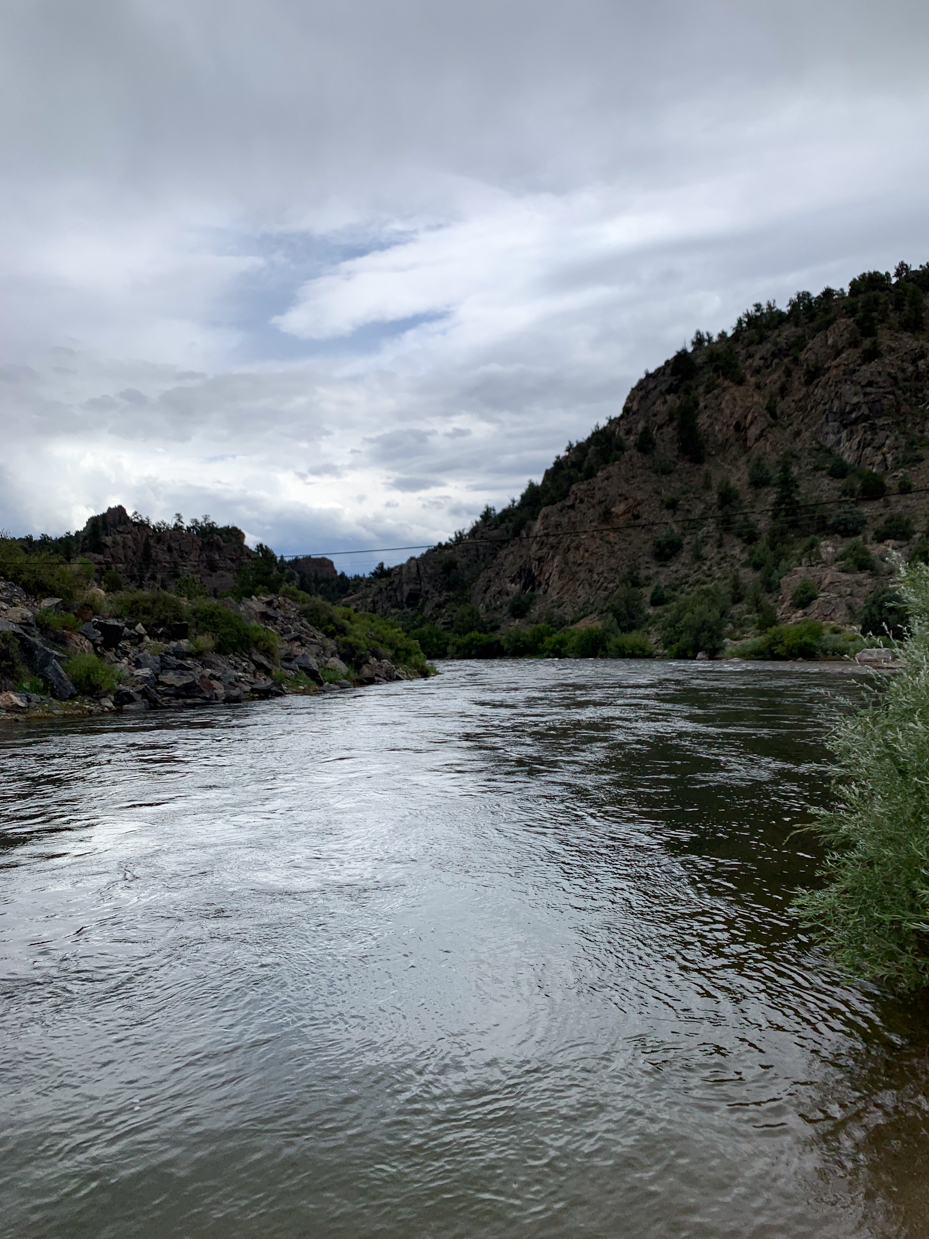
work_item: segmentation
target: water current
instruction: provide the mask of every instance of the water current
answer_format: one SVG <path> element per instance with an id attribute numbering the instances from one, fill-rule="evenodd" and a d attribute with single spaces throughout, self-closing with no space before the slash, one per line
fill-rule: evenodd
<path id="1" fill-rule="evenodd" d="M 611 662 L 451 663 L 434 680 L 235 707 L 0 730 L 0 1232 L 17 1239 L 510 1239 L 800 1239 L 929 1235 L 929 1025 L 919 1010 L 840 979 L 789 919 L 793 889 L 812 880 L 818 856 L 811 835 L 795 832 L 826 794 L 824 737 L 830 700 L 864 691 L 854 678 L 823 667 Z"/>

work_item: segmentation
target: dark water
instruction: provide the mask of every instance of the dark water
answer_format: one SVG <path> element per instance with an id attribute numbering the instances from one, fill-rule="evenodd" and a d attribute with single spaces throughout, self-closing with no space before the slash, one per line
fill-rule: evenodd
<path id="1" fill-rule="evenodd" d="M 0 1108 L 0 1230 L 18 1239 L 384 1237 L 389 1239 L 606 1236 L 642 1238 L 929 1236 L 929 1034 L 921 1015 L 866 988 L 843 985 L 799 936 L 784 910 L 792 889 L 812 877 L 812 842 L 790 830 L 823 795 L 822 691 L 849 691 L 855 682 L 826 669 L 574 662 L 449 665 L 436 681 L 185 715 L 160 715 L 0 732 L 0 935 Z"/>

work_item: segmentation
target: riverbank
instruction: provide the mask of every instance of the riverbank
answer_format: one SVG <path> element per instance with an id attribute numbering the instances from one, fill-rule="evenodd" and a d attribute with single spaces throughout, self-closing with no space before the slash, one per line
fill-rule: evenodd
<path id="1" fill-rule="evenodd" d="M 268 594 L 243 599 L 201 600 L 189 606 L 183 599 L 156 591 L 129 591 L 110 597 L 92 586 L 68 605 L 60 597 L 32 598 L 18 585 L 0 578 L 0 718 L 85 717 L 102 714 L 241 703 L 289 695 L 339 692 L 369 685 L 421 678 L 432 671 L 417 646 L 379 619 L 333 607 L 292 590 L 294 597 Z"/>

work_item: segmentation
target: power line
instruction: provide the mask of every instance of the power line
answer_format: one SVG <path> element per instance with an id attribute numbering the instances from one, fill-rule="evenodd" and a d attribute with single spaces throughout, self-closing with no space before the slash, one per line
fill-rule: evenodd
<path id="1" fill-rule="evenodd" d="M 727 509 L 717 509 L 715 513 L 707 513 L 697 516 L 673 516 L 657 521 L 630 521 L 618 526 L 600 525 L 580 529 L 544 532 L 533 532 L 526 534 L 524 540 L 574 537 L 594 533 L 620 533 L 635 529 L 661 528 L 666 526 L 703 524 L 712 515 L 720 515 Z M 278 557 L 287 560 L 306 558 L 331 558 L 337 555 L 356 555 L 382 553 L 393 551 L 435 549 L 439 547 L 453 547 L 464 543 L 440 543 L 414 546 L 344 551 L 307 553 Z M 789 506 L 796 511 L 815 509 L 827 505 L 853 505 L 878 502 L 889 497 L 885 495 L 873 498 L 845 497 L 796 503 Z M 748 517 L 768 515 L 778 511 L 777 504 L 768 507 L 755 509 L 729 508 L 728 512 L 734 518 L 741 516 Z M 463 541 L 491 543 L 502 543 L 504 539 L 467 537 Z M 929 487 L 912 489 L 905 495 L 929 493 Z"/>
<path id="2" fill-rule="evenodd" d="M 533 532 L 525 535 L 523 540 L 575 537 L 595 533 L 621 533 L 635 529 L 661 528 L 666 526 L 702 524 L 714 514 L 718 516 L 727 509 L 717 509 L 715 513 L 707 512 L 697 516 L 673 516 L 657 521 L 630 521 L 618 526 L 600 525 L 580 529 L 544 532 Z M 505 538 L 467 537 L 460 543 L 443 543 L 390 547 L 303 553 L 278 556 L 283 561 L 308 558 L 332 558 L 337 556 L 379 554 L 410 550 L 425 550 L 462 545 L 464 541 L 500 544 Z M 837 498 L 795 503 L 789 506 L 795 511 L 815 509 L 828 505 L 854 505 L 879 502 L 891 496 L 884 495 L 871 498 L 841 496 Z M 778 504 L 755 509 L 729 508 L 728 512 L 734 518 L 740 516 L 751 517 L 771 514 L 778 510 Z M 31 556 L 26 552 L 26 559 L 0 559 L 0 566 L 26 563 Z M 903 496 L 929 493 L 929 487 L 914 488 Z"/>

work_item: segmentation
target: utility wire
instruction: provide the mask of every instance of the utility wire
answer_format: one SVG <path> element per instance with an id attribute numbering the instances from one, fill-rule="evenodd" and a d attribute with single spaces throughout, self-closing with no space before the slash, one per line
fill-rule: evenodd
<path id="1" fill-rule="evenodd" d="M 778 504 L 763 508 L 748 509 L 727 507 L 697 516 L 673 516 L 657 521 L 631 521 L 617 526 L 599 525 L 580 529 L 530 533 L 523 536 L 523 540 L 569 538 L 595 533 L 624 533 L 629 530 L 656 528 L 678 525 L 700 525 L 712 516 L 727 514 L 734 518 L 769 515 L 778 510 Z M 423 544 L 383 548 L 301 553 L 277 557 L 283 561 L 308 558 L 331 558 L 339 556 L 388 553 L 409 550 L 425 550 L 457 546 L 463 543 L 440 542 L 435 544 Z M 847 497 L 793 503 L 790 508 L 797 512 L 829 505 L 854 505 L 879 502 L 890 496 L 885 495 L 873 498 Z M 504 538 L 466 537 L 464 541 L 498 544 L 503 542 Z M 929 487 L 911 489 L 906 495 L 929 494 Z M 0 559 L 0 565 L 23 564 L 23 560 Z"/>

